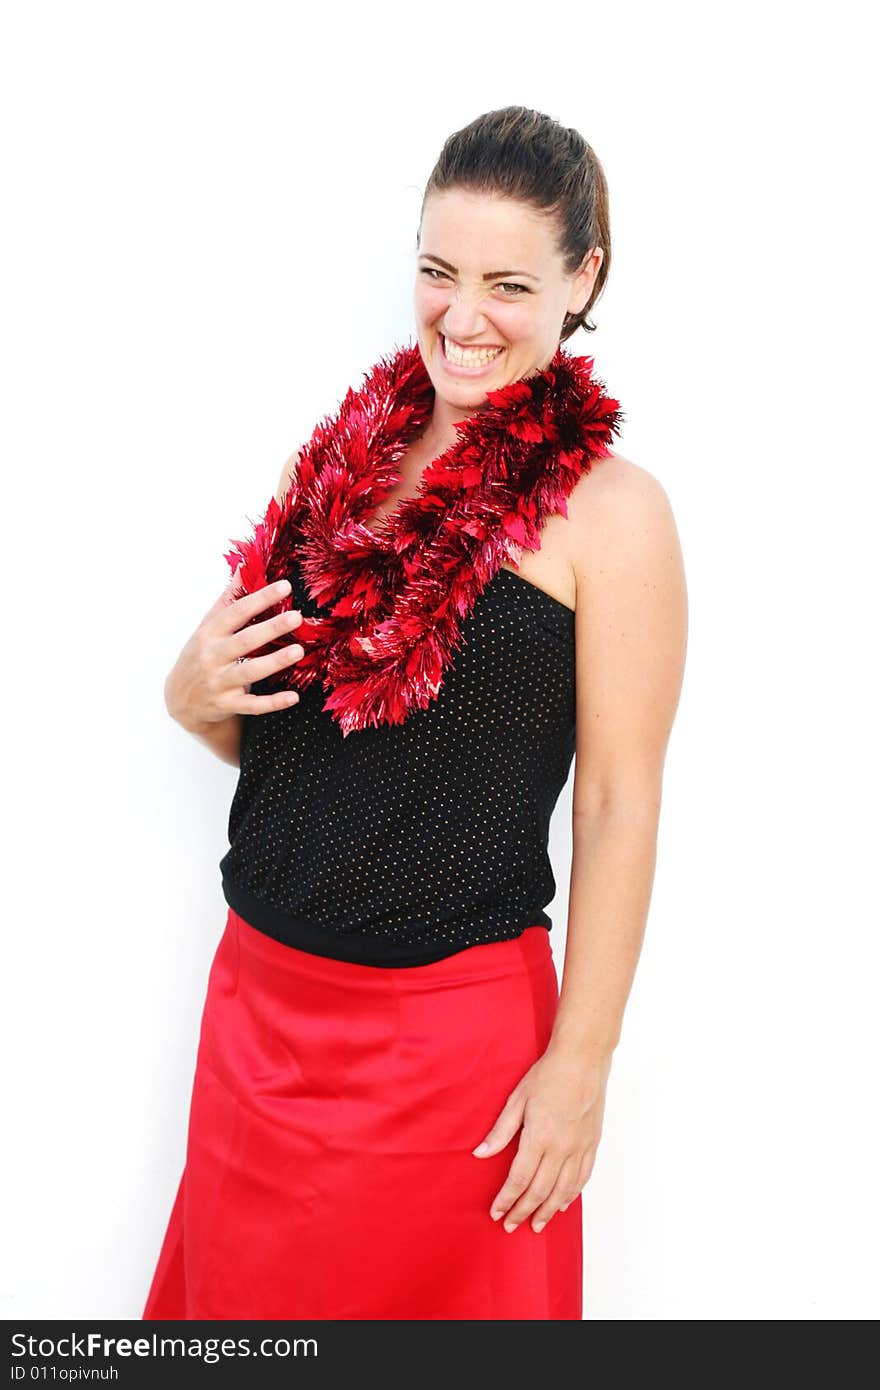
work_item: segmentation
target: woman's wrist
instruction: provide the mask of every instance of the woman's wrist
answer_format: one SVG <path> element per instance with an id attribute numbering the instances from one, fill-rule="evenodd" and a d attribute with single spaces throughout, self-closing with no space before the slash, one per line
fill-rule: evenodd
<path id="1" fill-rule="evenodd" d="M 206 722 L 195 717 L 186 700 L 182 697 L 181 692 L 177 689 L 174 670 L 166 679 L 164 690 L 164 697 L 167 710 L 172 719 L 177 723 L 187 732 L 197 735 L 202 735 L 209 726 Z"/>
<path id="2" fill-rule="evenodd" d="M 557 1020 L 551 1033 L 548 1051 L 573 1057 L 585 1065 L 593 1065 L 607 1071 L 610 1067 L 614 1051 L 619 1040 L 619 1031 L 614 1033 L 586 1030 L 581 1026 L 569 1026 L 562 1020 Z"/>

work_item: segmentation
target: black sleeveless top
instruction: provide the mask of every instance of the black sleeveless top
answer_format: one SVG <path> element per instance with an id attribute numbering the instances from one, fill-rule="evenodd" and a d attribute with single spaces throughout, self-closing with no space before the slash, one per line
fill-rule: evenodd
<path id="1" fill-rule="evenodd" d="M 403 724 L 353 731 L 346 736 L 322 705 L 327 696 L 318 680 L 301 692 L 298 704 L 268 714 L 243 716 L 239 778 L 228 820 L 229 849 L 220 862 L 224 899 L 248 924 L 284 943 L 321 955 L 378 966 L 424 965 L 476 944 L 511 939 L 531 925 L 552 926 L 545 909 L 557 892 L 548 853 L 549 819 L 569 774 L 575 749 L 575 654 L 573 610 L 512 571 L 499 568 L 460 625 L 461 641 L 444 673 L 442 688 L 427 709 L 411 711 Z M 311 618 L 321 613 L 297 572 L 290 573 L 293 606 Z"/>

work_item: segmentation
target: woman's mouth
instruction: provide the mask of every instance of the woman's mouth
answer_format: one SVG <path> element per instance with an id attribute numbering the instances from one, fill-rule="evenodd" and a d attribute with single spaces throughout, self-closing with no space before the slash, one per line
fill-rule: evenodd
<path id="1" fill-rule="evenodd" d="M 505 349 L 500 347 L 474 348 L 464 348 L 440 333 L 439 338 L 441 361 L 446 370 L 454 375 L 472 377 L 484 375 L 491 371 L 493 365 L 503 354 Z"/>

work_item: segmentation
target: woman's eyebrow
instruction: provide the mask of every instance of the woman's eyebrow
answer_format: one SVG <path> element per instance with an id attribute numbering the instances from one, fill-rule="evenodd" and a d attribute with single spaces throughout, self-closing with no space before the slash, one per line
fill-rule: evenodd
<path id="1" fill-rule="evenodd" d="M 539 278 L 527 272 L 520 270 L 496 270 L 484 274 L 482 278 L 486 281 L 510 275 L 517 275 L 525 277 L 540 283 Z M 421 258 L 430 259 L 452 273 L 458 273 L 457 268 L 441 258 L 430 253 L 420 253 Z"/>

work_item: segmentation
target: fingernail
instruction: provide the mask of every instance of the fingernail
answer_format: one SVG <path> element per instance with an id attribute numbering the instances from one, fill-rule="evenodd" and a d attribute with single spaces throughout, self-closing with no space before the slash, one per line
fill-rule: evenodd
<path id="1" fill-rule="evenodd" d="M 472 1152 L 474 1156 L 480 1156 L 486 1152 L 489 1146 L 487 1141 L 482 1141 Z"/>
<path id="2" fill-rule="evenodd" d="M 542 1220 L 534 1222 L 533 1229 L 535 1233 L 539 1233 L 545 1226 L 546 1222 Z"/>
<path id="3" fill-rule="evenodd" d="M 492 1210 L 490 1213 L 491 1219 L 495 1221 L 499 1220 L 504 1213 L 500 1210 Z"/>
<path id="4" fill-rule="evenodd" d="M 513 1232 L 516 1228 L 516 1224 L 513 1222 L 504 1222 L 504 1230 L 508 1232 Z"/>

